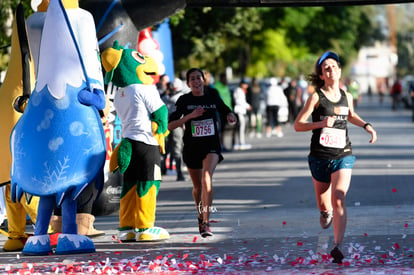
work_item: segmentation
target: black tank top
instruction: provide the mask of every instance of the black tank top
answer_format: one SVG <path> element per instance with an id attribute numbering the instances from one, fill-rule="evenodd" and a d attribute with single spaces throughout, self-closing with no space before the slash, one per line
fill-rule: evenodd
<path id="1" fill-rule="evenodd" d="M 324 159 L 339 159 L 352 154 L 351 143 L 349 139 L 347 126 L 348 112 L 349 111 L 347 98 L 344 91 L 340 89 L 341 96 L 338 102 L 331 102 L 319 88 L 315 91 L 319 97 L 319 103 L 316 109 L 312 113 L 312 121 L 316 122 L 324 120 L 327 116 L 335 116 L 336 120 L 332 128 L 322 128 L 314 129 L 311 141 L 310 152 L 311 155 L 317 158 Z"/>

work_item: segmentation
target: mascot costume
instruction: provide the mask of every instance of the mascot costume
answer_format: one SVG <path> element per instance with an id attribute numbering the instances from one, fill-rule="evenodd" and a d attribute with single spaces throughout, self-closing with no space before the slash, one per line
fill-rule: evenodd
<path id="1" fill-rule="evenodd" d="M 76 220 L 78 227 L 78 233 L 90 237 L 95 237 L 106 234 L 103 231 L 96 230 L 93 225 L 95 218 L 92 214 L 91 215 L 93 203 L 100 192 L 96 187 L 97 185 L 101 189 L 103 185 L 103 182 L 96 182 L 96 184 L 91 184 L 79 195 L 77 202 L 77 211 Z M 38 71 L 40 45 L 40 41 L 43 29 L 47 9 L 50 1 L 48 0 L 42 0 L 38 6 L 37 11 L 28 18 L 26 23 L 31 51 L 35 66 L 35 71 Z M 53 233 L 62 233 L 62 219 L 61 208 L 56 208 L 51 220 L 51 225 L 53 229 Z M 71 9 L 78 9 L 78 0 L 63 0 L 62 3 L 66 10 Z M 97 181 L 103 181 L 103 175 L 98 177 Z"/>
<path id="2" fill-rule="evenodd" d="M 169 234 L 164 228 L 154 227 L 156 207 L 156 199 L 161 181 L 161 174 L 160 163 L 161 159 L 160 152 L 165 152 L 165 138 L 168 134 L 168 111 L 159 94 L 154 84 L 154 76 L 158 75 L 158 67 L 152 58 L 144 56 L 135 50 L 122 48 L 116 40 L 113 46 L 102 52 L 102 64 L 107 73 L 105 79 L 106 83 L 111 82 L 120 89 L 115 92 L 114 105 L 121 122 L 122 140 L 113 153 L 111 159 L 111 170 L 119 169 L 123 177 L 123 183 L 121 193 L 119 217 L 120 223 L 118 238 L 122 241 L 147 241 L 164 240 L 169 238 Z"/>
<path id="3" fill-rule="evenodd" d="M 36 85 L 24 112 L 13 130 L 10 138 L 12 158 L 11 179 L 11 196 L 13 200 L 20 200 L 24 193 L 40 197 L 34 236 L 29 237 L 23 249 L 23 255 L 47 255 L 52 253 L 49 236 L 47 230 L 54 208 L 58 205 L 62 210 L 62 232 L 59 236 L 55 253 L 60 254 L 87 253 L 95 252 L 95 245 L 89 237 L 78 234 L 76 221 L 77 197 L 96 177 L 103 168 L 106 154 L 106 143 L 101 120 L 98 110 L 104 109 L 105 105 L 101 67 L 99 61 L 99 52 L 95 34 L 94 22 L 91 14 L 81 9 L 65 10 L 61 0 L 51 0 L 47 11 L 41 38 Z"/>
<path id="4" fill-rule="evenodd" d="M 5 189 L 5 193 L 6 209 L 8 221 L 8 238 L 3 247 L 3 251 L 21 251 L 28 237 L 25 233 L 26 225 L 26 216 L 29 215 L 31 221 L 35 223 L 36 219 L 38 203 L 38 197 L 32 197 L 30 205 L 25 197 L 16 202 L 12 202 L 10 195 L 10 171 L 11 167 L 10 136 L 13 128 L 20 117 L 27 99 L 30 95 L 35 83 L 34 68 L 30 53 L 25 24 L 23 6 L 19 3 L 16 13 L 15 19 L 13 23 L 12 39 L 10 60 L 7 73 L 3 84 L 0 89 L 0 115 L 2 118 L 0 124 L 1 131 L 0 134 L 0 151 L 2 155 L 0 159 L 0 185 L 6 184 Z M 13 108 L 15 101 L 17 109 Z"/>

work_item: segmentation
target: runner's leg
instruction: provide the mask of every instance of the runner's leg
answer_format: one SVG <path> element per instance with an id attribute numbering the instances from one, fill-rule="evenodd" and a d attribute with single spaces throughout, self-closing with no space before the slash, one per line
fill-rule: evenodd
<path id="1" fill-rule="evenodd" d="M 214 153 L 209 153 L 203 161 L 202 185 L 202 190 L 201 199 L 203 207 L 203 223 L 209 223 L 210 209 L 212 205 L 213 197 L 213 193 L 212 180 L 213 174 L 219 160 L 219 156 Z"/>
<path id="2" fill-rule="evenodd" d="M 331 174 L 332 184 L 332 204 L 334 212 L 333 226 L 334 234 L 335 244 L 342 244 L 345 232 L 347 220 L 347 215 L 345 202 L 345 198 L 350 185 L 351 177 L 352 173 L 352 169 L 341 169 Z"/>

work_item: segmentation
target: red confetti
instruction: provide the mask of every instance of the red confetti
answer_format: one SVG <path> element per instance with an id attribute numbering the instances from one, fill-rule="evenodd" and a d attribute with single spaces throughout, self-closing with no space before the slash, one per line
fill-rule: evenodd
<path id="1" fill-rule="evenodd" d="M 395 243 L 393 246 L 394 249 L 399 249 L 400 247 L 398 243 Z"/>
<path id="2" fill-rule="evenodd" d="M 366 233 L 364 233 L 364 236 L 368 236 L 368 234 Z"/>
<path id="3" fill-rule="evenodd" d="M 405 223 L 404 227 L 405 225 L 405 228 L 408 228 L 408 223 Z"/>
<path id="4" fill-rule="evenodd" d="M 397 192 L 397 190 L 398 189 L 394 188 L 393 187 L 392 192 L 396 193 L 394 192 Z"/>
<path id="5" fill-rule="evenodd" d="M 185 254 L 184 254 L 182 258 L 183 260 L 187 258 L 188 257 L 188 253 L 187 253 Z"/>
<path id="6" fill-rule="evenodd" d="M 309 263 L 309 265 L 314 265 L 318 263 L 318 260 L 314 259 L 312 259 Z"/>
<path id="7" fill-rule="evenodd" d="M 197 240 L 197 236 L 194 236 L 193 241 L 191 242 L 195 243 Z"/>
<path id="8" fill-rule="evenodd" d="M 298 240 L 297 245 L 298 246 L 303 246 L 303 242 L 299 242 Z"/>
<path id="9" fill-rule="evenodd" d="M 210 220 L 210 223 L 218 223 L 219 221 L 214 220 Z"/>
<path id="10" fill-rule="evenodd" d="M 330 256 L 329 254 L 322 254 L 321 256 L 323 260 L 329 260 Z"/>
<path id="11" fill-rule="evenodd" d="M 283 221 L 283 225 L 286 225 L 286 221 Z"/>

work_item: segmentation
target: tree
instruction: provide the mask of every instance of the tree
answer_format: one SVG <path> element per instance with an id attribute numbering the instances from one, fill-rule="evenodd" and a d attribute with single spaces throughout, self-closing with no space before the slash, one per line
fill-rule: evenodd
<path id="1" fill-rule="evenodd" d="M 370 38 L 378 30 L 373 24 L 374 11 L 368 6 L 348 6 L 346 7 L 317 7 L 273 8 L 221 8 L 187 9 L 179 15 L 180 20 L 172 20 L 173 43 L 177 69 L 181 70 L 194 66 L 205 68 L 213 72 L 223 71 L 226 66 L 231 66 L 239 76 L 270 76 L 297 75 L 312 68 L 314 60 L 325 50 L 333 50 L 339 53 L 342 58 L 343 65 L 347 65 L 350 58 L 354 56 L 360 47 L 370 42 Z"/>
<path id="2" fill-rule="evenodd" d="M 22 0 L 24 1 L 16 0 L 1 0 L 0 3 L 0 71 L 6 70 L 9 58 L 9 47 L 11 43 L 11 32 L 13 19 L 14 15 L 14 11 L 16 10 L 17 6 L 20 2 L 22 3 L 25 11 L 25 16 L 29 16 L 33 12 L 30 6 L 30 0 Z"/>
<path id="3" fill-rule="evenodd" d="M 244 68 L 248 62 L 250 50 L 248 42 L 253 33 L 259 31 L 262 26 L 262 22 L 260 18 L 260 9 L 227 8 L 223 9 L 204 8 L 200 9 L 187 9 L 181 13 L 174 15 L 171 20 L 174 49 L 174 54 L 176 61 L 176 69 L 180 70 L 187 69 L 191 66 L 202 67 L 214 72 L 224 71 L 227 66 L 231 66 L 237 68 Z"/>

